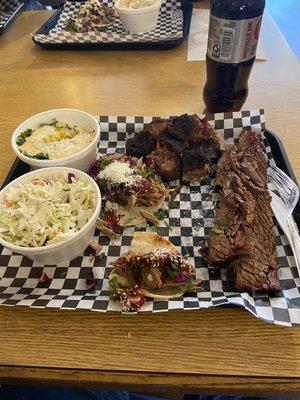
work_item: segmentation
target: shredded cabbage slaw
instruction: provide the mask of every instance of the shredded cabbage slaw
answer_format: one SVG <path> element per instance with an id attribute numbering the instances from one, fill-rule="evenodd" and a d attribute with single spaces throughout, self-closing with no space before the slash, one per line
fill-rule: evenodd
<path id="1" fill-rule="evenodd" d="M 0 237 L 10 243 L 18 246 L 27 247 L 35 247 L 44 246 L 67 240 L 71 237 L 86 224 L 91 217 L 96 207 L 96 193 L 92 183 L 83 177 L 65 173 L 61 173 L 56 176 L 34 179 L 25 182 L 21 182 L 15 186 L 10 187 L 6 192 L 0 202 Z"/>

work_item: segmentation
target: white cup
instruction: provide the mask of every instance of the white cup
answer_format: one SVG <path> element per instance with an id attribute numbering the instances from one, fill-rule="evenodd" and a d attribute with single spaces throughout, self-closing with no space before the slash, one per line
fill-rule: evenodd
<path id="1" fill-rule="evenodd" d="M 125 8 L 120 6 L 119 0 L 117 0 L 115 4 L 115 8 L 125 29 L 131 33 L 136 34 L 149 32 L 155 29 L 158 21 L 159 12 L 161 4 L 161 1 L 159 1 L 153 5 L 147 7 L 135 9 Z"/>

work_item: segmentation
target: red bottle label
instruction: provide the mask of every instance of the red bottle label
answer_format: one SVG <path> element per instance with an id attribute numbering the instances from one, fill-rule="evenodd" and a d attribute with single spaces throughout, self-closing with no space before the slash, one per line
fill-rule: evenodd
<path id="1" fill-rule="evenodd" d="M 259 17 L 243 20 L 228 20 L 216 17 L 211 14 L 210 19 L 208 40 L 207 55 L 213 60 L 225 63 L 239 63 L 250 60 L 252 58 L 256 56 L 256 51 L 262 19 L 262 15 L 258 16 Z"/>

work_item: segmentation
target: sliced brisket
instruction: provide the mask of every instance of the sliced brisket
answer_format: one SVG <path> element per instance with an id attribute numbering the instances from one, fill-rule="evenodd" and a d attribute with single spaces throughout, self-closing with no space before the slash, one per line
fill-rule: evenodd
<path id="1" fill-rule="evenodd" d="M 203 251 L 205 257 L 211 265 L 228 265 L 228 276 L 237 290 L 242 291 L 273 291 L 280 290 L 280 285 L 277 276 L 277 258 L 274 228 L 270 204 L 270 197 L 267 187 L 267 163 L 265 157 L 265 151 L 260 136 L 254 132 L 243 131 L 240 136 L 238 144 L 226 150 L 218 163 L 216 177 L 216 184 L 222 188 L 220 205 L 216 212 L 214 226 L 206 238 L 206 242 Z"/>

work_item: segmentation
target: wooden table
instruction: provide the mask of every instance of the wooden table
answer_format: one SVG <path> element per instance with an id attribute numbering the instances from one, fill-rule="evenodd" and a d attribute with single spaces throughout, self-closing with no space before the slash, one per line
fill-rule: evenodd
<path id="1" fill-rule="evenodd" d="M 168 396 L 185 393 L 272 394 L 300 395 L 300 330 L 279 327 L 264 323 L 240 308 L 218 308 L 201 311 L 150 315 L 105 315 L 99 313 L 10 308 L 0 307 L 0 382 L 66 385 L 70 386 L 124 388 L 139 391 L 163 393 Z M 203 112 L 202 89 L 205 79 L 205 62 L 186 62 L 187 42 L 172 51 L 153 52 L 47 52 L 33 45 L 30 35 L 46 20 L 50 12 L 24 12 L 7 32 L 0 37 L 0 81 L 1 181 L 5 177 L 14 158 L 10 145 L 10 137 L 14 128 L 27 117 L 47 109 L 69 107 L 79 108 L 98 115 L 160 115 L 199 112 Z M 268 62 L 256 62 L 250 83 L 250 94 L 244 108 L 265 107 L 268 127 L 278 133 L 285 145 L 296 174 L 300 180 L 299 148 L 300 144 L 300 82 L 299 65 L 271 22 L 267 47 Z"/>

